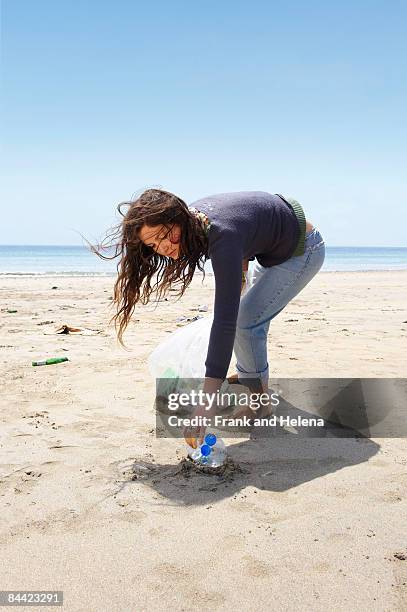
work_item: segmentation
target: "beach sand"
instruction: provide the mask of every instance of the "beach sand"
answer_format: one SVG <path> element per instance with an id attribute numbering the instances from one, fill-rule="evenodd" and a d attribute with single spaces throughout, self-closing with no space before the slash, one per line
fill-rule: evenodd
<path id="1" fill-rule="evenodd" d="M 145 363 L 152 349 L 176 327 L 176 318 L 197 314 L 191 309 L 205 303 L 212 309 L 213 276 L 207 276 L 203 285 L 197 277 L 181 300 L 137 307 L 125 338 L 129 352 L 118 346 L 113 327 L 108 327 L 113 279 L 97 277 L 3 277 L 1 281 L 1 398 L 0 497 L 1 589 L 64 590 L 64 610 L 77 611 L 210 610 L 357 610 L 382 611 L 407 610 L 407 444 L 405 439 L 299 439 L 294 435 L 272 439 L 230 439 L 229 454 L 242 470 L 225 477 L 184 474 L 178 467 L 186 452 L 181 440 L 155 438 L 154 385 Z M 370 272 L 320 273 L 270 325 L 269 342 L 270 376 L 277 377 L 404 377 L 406 365 L 407 313 L 405 303 L 406 272 Z M 94 329 L 100 332 L 89 336 L 54 335 L 50 332 L 64 324 Z M 31 360 L 68 356 L 68 363 L 34 368 Z"/>

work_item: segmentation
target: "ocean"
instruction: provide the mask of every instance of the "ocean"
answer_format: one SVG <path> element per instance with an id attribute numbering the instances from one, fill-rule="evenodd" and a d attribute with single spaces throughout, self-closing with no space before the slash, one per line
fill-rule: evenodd
<path id="1" fill-rule="evenodd" d="M 103 261 L 83 246 L 40 246 L 0 245 L 0 275 L 16 274 L 21 275 L 70 275 L 115 276 L 118 259 L 111 261 Z M 356 271 L 379 270 L 396 270 L 407 269 L 407 247 L 332 247 L 326 246 L 326 256 L 322 271 Z M 211 273 L 210 260 L 204 269 Z"/>

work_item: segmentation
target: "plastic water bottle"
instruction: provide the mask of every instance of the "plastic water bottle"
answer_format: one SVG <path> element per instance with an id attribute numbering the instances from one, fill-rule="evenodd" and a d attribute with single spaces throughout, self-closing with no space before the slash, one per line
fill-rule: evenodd
<path id="1" fill-rule="evenodd" d="M 196 463 L 208 467 L 216 468 L 221 466 L 225 463 L 227 454 L 224 442 L 213 433 L 207 433 L 204 439 L 204 443 L 195 449 L 191 448 L 188 444 L 188 456 Z"/>

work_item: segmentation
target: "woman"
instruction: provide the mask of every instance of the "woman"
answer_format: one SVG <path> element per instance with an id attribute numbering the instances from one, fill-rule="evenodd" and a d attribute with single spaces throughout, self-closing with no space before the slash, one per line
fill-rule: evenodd
<path id="1" fill-rule="evenodd" d="M 161 299 L 173 285 L 178 286 L 180 298 L 190 283 L 196 269 L 203 271 L 204 261 L 210 257 L 215 279 L 214 317 L 206 360 L 204 393 L 217 393 L 226 377 L 233 350 L 236 357 L 236 374 L 229 381 L 245 383 L 252 393 L 267 392 L 269 373 L 267 357 L 267 335 L 270 322 L 308 283 L 322 266 L 325 254 L 325 245 L 320 233 L 305 217 L 302 207 L 296 200 L 288 200 L 280 195 L 257 191 L 221 193 L 198 200 L 189 208 L 177 195 L 158 189 L 148 189 L 133 201 L 120 204 L 118 208 L 123 217 L 122 223 L 107 237 L 112 239 L 116 250 L 113 257 L 121 257 L 118 267 L 118 276 L 114 289 L 114 303 L 118 310 L 113 318 L 120 343 L 135 306 L 139 302 L 146 305 L 155 290 Z M 248 268 L 248 261 L 256 259 L 251 286 L 241 298 L 242 277 Z M 185 434 L 188 443 L 195 447 L 197 437 L 203 437 L 203 428 L 188 430 Z M 256 413 L 248 407 L 240 409 L 235 415 L 253 417 Z M 260 408 L 256 415 L 263 417 L 272 413 L 269 405 Z M 195 410 L 194 415 L 212 416 L 204 405 Z M 129 206 L 127 211 L 123 216 L 121 206 Z M 93 251 L 105 258 L 97 249 Z M 157 275 L 153 285 L 153 275 Z"/>

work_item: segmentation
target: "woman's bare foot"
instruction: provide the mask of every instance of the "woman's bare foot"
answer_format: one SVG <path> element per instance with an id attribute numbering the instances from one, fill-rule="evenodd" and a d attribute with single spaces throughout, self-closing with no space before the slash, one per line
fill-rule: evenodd
<path id="1" fill-rule="evenodd" d="M 270 417 L 273 413 L 273 407 L 270 402 L 265 404 L 261 404 L 259 408 L 255 411 L 245 404 L 237 407 L 229 417 L 235 419 L 245 417 L 249 422 L 249 428 L 253 427 L 254 420 L 260 418 L 265 418 Z M 235 384 L 239 384 L 243 386 L 247 386 L 250 392 L 257 395 L 266 393 L 269 391 L 266 385 L 261 382 L 260 379 L 255 379 L 239 380 L 237 373 L 227 378 L 227 382 L 232 385 Z"/>
<path id="2" fill-rule="evenodd" d="M 258 410 L 254 411 L 248 406 L 243 406 L 239 407 L 232 413 L 231 418 L 235 419 L 242 418 L 246 417 L 249 421 L 250 425 L 253 425 L 254 419 L 270 417 L 273 413 L 273 408 L 269 404 L 265 406 L 261 406 Z"/>

